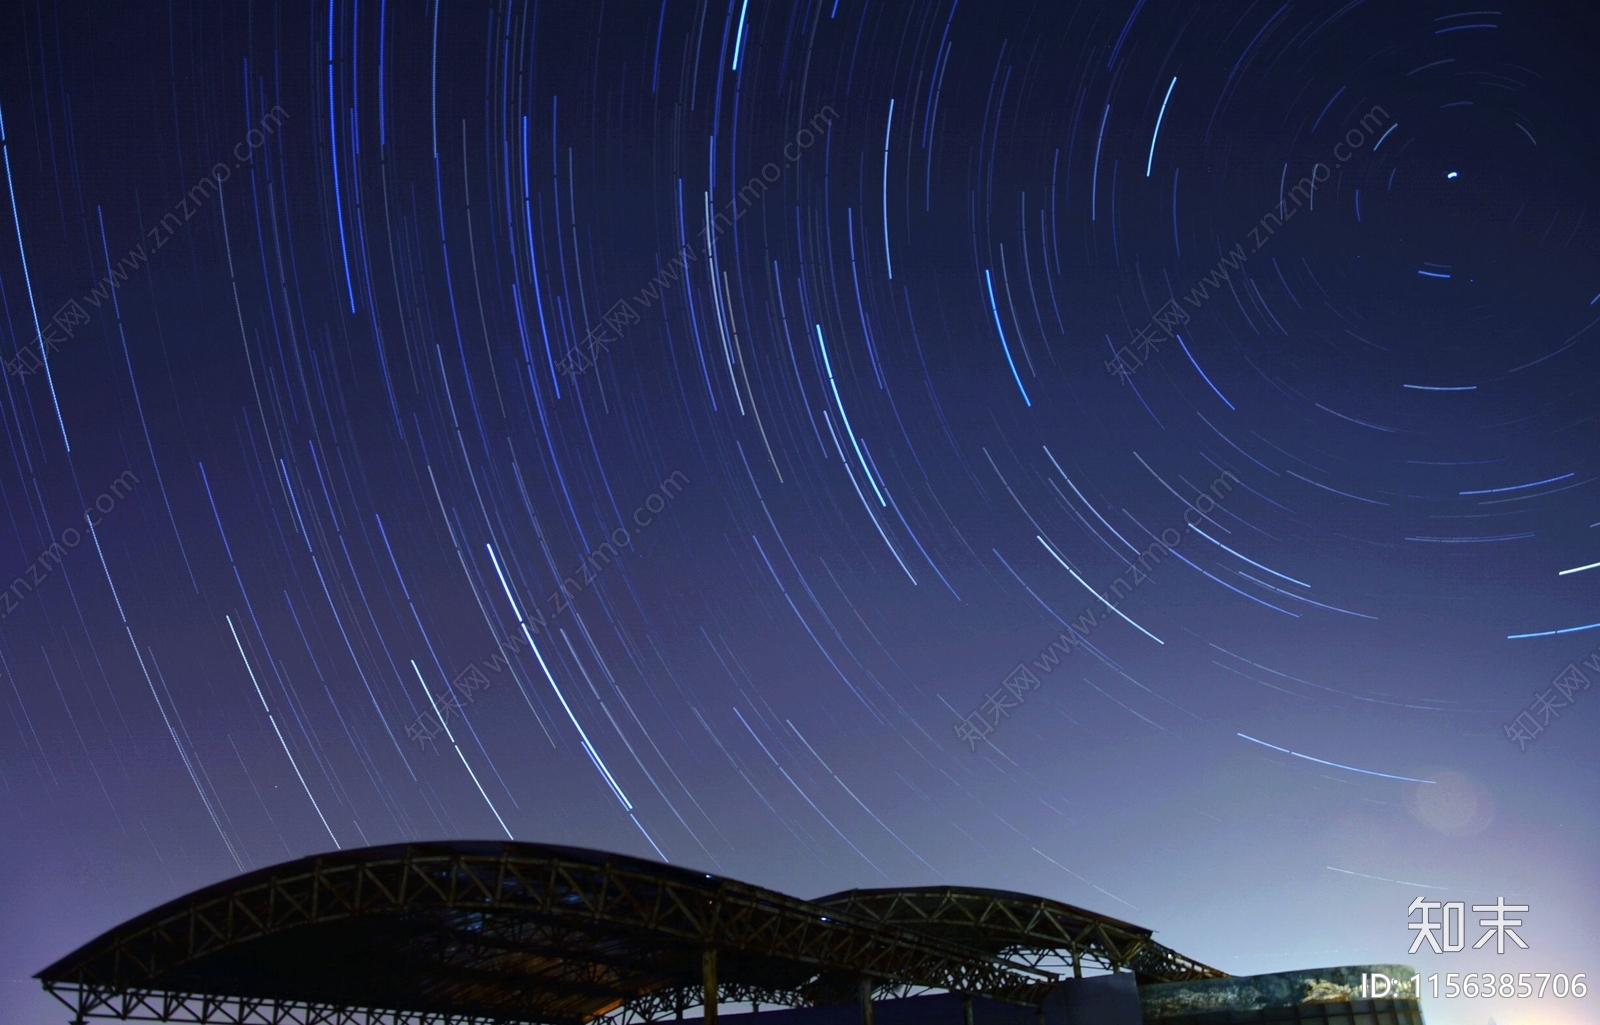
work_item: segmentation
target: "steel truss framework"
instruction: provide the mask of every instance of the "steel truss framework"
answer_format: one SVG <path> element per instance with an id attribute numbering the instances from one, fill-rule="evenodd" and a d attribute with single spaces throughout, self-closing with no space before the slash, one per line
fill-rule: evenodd
<path id="1" fill-rule="evenodd" d="M 883 923 L 945 938 L 990 954 L 1038 967 L 1046 963 L 1063 961 L 1079 967 L 1084 961 L 1110 971 L 1132 970 L 1140 983 L 1181 981 L 1225 977 L 1223 973 L 1155 942 L 1149 929 L 1041 897 L 1005 891 L 972 888 L 934 887 L 851 890 L 816 899 L 813 903 Z"/>
<path id="2" fill-rule="evenodd" d="M 641 1025 L 720 1001 L 802 1006 L 850 1001 L 865 987 L 883 998 L 919 989 L 964 992 L 1038 1004 L 1057 976 L 1040 965 L 1046 953 L 1064 951 L 1165 981 L 1222 975 L 1152 942 L 1148 930 L 1037 897 L 982 890 L 853 891 L 812 902 L 720 877 L 604 852 L 534 844 L 455 842 L 376 847 L 311 857 L 240 876 L 168 903 L 111 930 L 39 973 L 38 979 L 82 1021 L 91 1017 L 217 1025 L 482 1025 L 505 1023 Z"/>

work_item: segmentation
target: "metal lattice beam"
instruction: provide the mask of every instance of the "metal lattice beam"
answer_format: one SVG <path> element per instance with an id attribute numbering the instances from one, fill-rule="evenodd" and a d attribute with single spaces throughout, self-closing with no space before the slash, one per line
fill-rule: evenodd
<path id="1" fill-rule="evenodd" d="M 503 1019 L 467 1014 L 452 1014 L 410 1010 L 352 1007 L 285 1000 L 249 998 L 46 982 L 43 987 L 72 1011 L 76 1020 L 92 1018 L 179 1023 L 187 1025 L 501 1025 Z"/>
<path id="2" fill-rule="evenodd" d="M 1087 962 L 1111 971 L 1133 970 L 1142 982 L 1187 980 L 1222 977 L 1227 974 L 1178 953 L 1154 941 L 1151 930 L 1038 896 L 976 888 L 931 887 L 925 888 L 852 890 L 817 899 L 814 903 L 885 924 L 911 929 L 1035 967 L 1047 959 L 1062 959 L 1074 964 Z"/>

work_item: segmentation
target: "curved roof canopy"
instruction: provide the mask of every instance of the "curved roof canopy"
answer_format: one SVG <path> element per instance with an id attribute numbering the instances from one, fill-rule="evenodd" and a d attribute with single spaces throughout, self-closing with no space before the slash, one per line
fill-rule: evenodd
<path id="1" fill-rule="evenodd" d="M 796 1006 L 849 1001 L 865 983 L 884 995 L 925 987 L 1037 1002 L 1056 976 L 1040 967 L 1039 950 L 1073 951 L 1105 966 L 1131 968 L 1152 981 L 1223 975 L 1153 943 L 1148 930 L 1037 897 L 998 891 L 944 889 L 851 891 L 813 902 L 728 879 L 635 858 L 576 848 L 524 843 L 442 842 L 372 847 L 310 857 L 246 874 L 196 891 L 117 926 L 39 973 L 38 979 L 79 1016 L 190 1022 L 531 1022 L 576 1025 L 609 1016 L 619 1025 L 656 1019 L 715 999 Z"/>
<path id="2" fill-rule="evenodd" d="M 1154 942 L 1152 930 L 1049 899 L 1010 891 L 955 887 L 927 887 L 850 890 L 817 899 L 813 903 L 876 921 L 951 940 L 981 952 L 1036 966 L 1062 960 L 1077 966 L 1086 961 L 1110 971 L 1133 970 L 1140 983 L 1178 981 L 1225 977 L 1223 973 Z"/>

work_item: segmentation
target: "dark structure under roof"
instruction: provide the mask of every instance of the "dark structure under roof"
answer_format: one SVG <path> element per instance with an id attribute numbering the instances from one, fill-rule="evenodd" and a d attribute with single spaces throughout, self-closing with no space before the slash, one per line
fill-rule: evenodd
<path id="1" fill-rule="evenodd" d="M 586 849 L 524 843 L 442 842 L 383 846 L 319 855 L 259 870 L 196 891 L 119 925 L 40 972 L 37 978 L 81 1020 L 92 1017 L 200 1023 L 406 1023 L 531 1022 L 576 1025 L 607 1017 L 614 1025 L 636 1025 L 702 1006 L 711 1023 L 719 1001 L 802 1007 L 939 989 L 1037 1005 L 1065 965 L 1134 971 L 1141 982 L 1194 980 L 1225 975 L 1155 943 L 1147 929 L 1047 899 L 1003 891 L 949 887 L 850 891 L 811 901 L 692 870 Z"/>

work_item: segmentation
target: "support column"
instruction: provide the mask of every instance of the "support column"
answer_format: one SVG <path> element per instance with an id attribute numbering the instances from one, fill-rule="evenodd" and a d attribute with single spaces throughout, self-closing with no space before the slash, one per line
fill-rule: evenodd
<path id="1" fill-rule="evenodd" d="M 1083 976 L 1081 965 L 1081 953 L 1074 947 L 1072 954 L 1072 959 L 1073 973 L 1075 978 L 1082 978 Z"/>
<path id="2" fill-rule="evenodd" d="M 974 1013 L 973 998 L 970 993 L 962 993 L 962 999 L 963 1021 L 965 1025 L 974 1025 Z"/>
<path id="3" fill-rule="evenodd" d="M 862 975 L 859 979 L 858 989 L 861 1013 L 861 1025 L 873 1025 L 872 981 L 868 976 Z"/>
<path id="4" fill-rule="evenodd" d="M 716 1025 L 718 1008 L 717 950 L 713 946 L 704 949 L 702 960 L 704 1025 Z"/>

